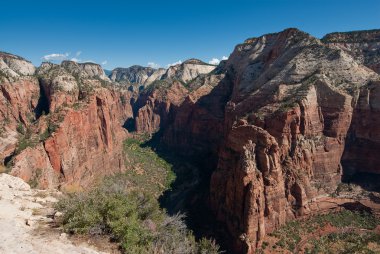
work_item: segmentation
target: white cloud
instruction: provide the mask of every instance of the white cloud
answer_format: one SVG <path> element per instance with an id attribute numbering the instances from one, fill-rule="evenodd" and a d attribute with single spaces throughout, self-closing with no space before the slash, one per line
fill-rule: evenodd
<path id="1" fill-rule="evenodd" d="M 82 52 L 83 51 L 77 51 L 76 53 L 76 57 L 80 56 Z"/>
<path id="2" fill-rule="evenodd" d="M 148 62 L 147 66 L 153 68 L 157 69 L 158 67 L 159 69 L 160 65 L 156 63 L 152 62 Z"/>
<path id="3" fill-rule="evenodd" d="M 167 65 L 168 68 L 175 65 L 182 64 L 182 61 L 180 60 L 178 61 Z"/>
<path id="4" fill-rule="evenodd" d="M 220 60 L 216 58 L 212 58 L 209 62 L 209 64 L 216 65 L 218 65 L 220 62 Z"/>
<path id="5" fill-rule="evenodd" d="M 105 65 L 109 62 L 106 60 L 104 61 L 100 64 Z"/>
<path id="6" fill-rule="evenodd" d="M 69 53 L 61 54 L 57 53 L 53 53 L 53 54 L 46 55 L 41 58 L 42 60 L 49 61 L 53 61 L 66 60 L 70 54 Z"/>
<path id="7" fill-rule="evenodd" d="M 80 62 L 81 60 L 74 57 L 75 58 L 71 58 L 70 60 L 76 62 Z"/>
<path id="8" fill-rule="evenodd" d="M 222 60 L 220 60 L 217 58 L 213 58 L 208 62 L 210 63 L 208 64 L 217 65 L 221 62 L 219 61 L 225 60 L 229 59 L 227 58 L 229 57 L 224 56 L 220 59 Z"/>

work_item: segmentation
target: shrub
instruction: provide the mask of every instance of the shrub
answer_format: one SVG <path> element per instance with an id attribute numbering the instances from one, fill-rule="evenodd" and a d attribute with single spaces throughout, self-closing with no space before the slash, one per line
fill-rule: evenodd
<path id="1" fill-rule="evenodd" d="M 19 123 L 16 128 L 17 132 L 19 132 L 21 134 L 25 134 L 25 130 L 22 124 L 20 123 Z"/>
<path id="2" fill-rule="evenodd" d="M 218 253 L 219 247 L 212 241 L 204 239 L 197 243 L 194 237 L 183 221 L 183 215 L 168 216 L 159 206 L 158 202 L 152 195 L 140 190 L 133 190 L 126 177 L 115 176 L 107 177 L 95 188 L 86 192 L 73 193 L 60 200 L 57 205 L 57 209 L 63 212 L 63 216 L 60 222 L 66 232 L 73 233 L 96 235 L 109 235 L 113 240 L 117 240 L 125 253 Z"/>
<path id="3" fill-rule="evenodd" d="M 141 137 L 141 139 L 136 139 L 130 138 L 124 141 L 124 150 L 126 157 L 126 166 L 127 170 L 125 176 L 133 186 L 151 194 L 157 198 L 166 190 L 170 188 L 171 183 L 175 180 L 176 176 L 172 169 L 172 165 L 159 156 L 152 148 L 143 145 L 144 140 L 148 137 Z"/>

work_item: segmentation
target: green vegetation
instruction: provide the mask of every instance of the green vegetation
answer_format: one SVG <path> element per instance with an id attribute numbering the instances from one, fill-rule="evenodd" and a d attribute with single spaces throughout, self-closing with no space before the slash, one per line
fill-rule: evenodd
<path id="1" fill-rule="evenodd" d="M 156 80 L 151 84 L 147 86 L 144 90 L 144 92 L 148 93 L 152 92 L 157 89 L 165 90 L 166 89 L 170 87 L 171 87 L 172 83 L 164 80 Z"/>
<path id="2" fill-rule="evenodd" d="M 342 233 L 333 233 L 322 237 L 316 240 L 312 240 L 309 248 L 305 248 L 305 253 L 308 254 L 327 253 L 325 254 L 347 253 L 365 253 L 372 254 L 379 253 L 380 249 L 380 235 L 375 233 L 369 232 L 362 233 L 348 232 Z"/>
<path id="3" fill-rule="evenodd" d="M 32 130 L 29 128 L 27 128 L 24 132 L 24 133 L 21 137 L 18 142 L 18 145 L 16 149 L 16 154 L 18 154 L 25 149 L 29 147 L 33 147 L 37 145 L 39 141 L 38 138 L 38 137 L 33 136 Z"/>
<path id="4" fill-rule="evenodd" d="M 127 103 L 126 99 L 124 95 L 121 95 L 120 98 L 121 103 L 124 107 Z"/>
<path id="5" fill-rule="evenodd" d="M 44 141 L 48 138 L 57 130 L 59 126 L 58 124 L 54 122 L 49 118 L 48 121 L 48 126 L 45 130 L 39 137 L 40 141 Z M 60 119 L 60 115 L 58 118 L 59 122 L 60 121 L 64 119 Z"/>
<path id="6" fill-rule="evenodd" d="M 75 102 L 73 105 L 73 109 L 76 110 L 78 110 L 80 108 L 81 104 L 79 102 Z"/>
<path id="7" fill-rule="evenodd" d="M 124 253 L 195 253 L 207 254 L 219 253 L 219 247 L 214 241 L 203 238 L 197 242 L 195 238 L 184 222 L 184 216 L 180 214 L 169 216 L 164 209 L 160 208 L 158 197 L 166 190 L 170 188 L 170 184 L 174 181 L 175 177 L 170 164 L 158 156 L 152 148 L 143 145 L 149 136 L 140 136 L 124 140 L 124 151 L 126 158 L 126 172 L 106 177 L 92 189 L 82 192 L 68 193 L 66 197 L 60 200 L 57 205 L 57 209 L 63 212 L 63 217 L 58 223 L 63 226 L 64 230 L 69 233 L 76 234 L 99 235 L 107 236 L 119 243 L 121 248 Z"/>
<path id="8" fill-rule="evenodd" d="M 31 188 L 37 188 L 39 183 L 39 180 L 41 176 L 43 170 L 39 168 L 35 170 L 34 173 L 28 182 L 28 184 L 29 184 Z"/>
<path id="9" fill-rule="evenodd" d="M 119 243 L 124 253 L 218 253 L 219 247 L 212 241 L 205 239 L 196 242 L 192 232 L 186 228 L 182 215 L 168 216 L 163 209 L 160 208 L 157 200 L 149 193 L 131 188 L 129 181 L 125 174 L 107 177 L 95 188 L 87 192 L 70 194 L 57 204 L 57 209 L 63 212 L 64 216 L 60 222 L 66 232 L 73 233 L 96 235 L 107 235 Z"/>
<path id="10" fill-rule="evenodd" d="M 16 128 L 17 132 L 19 132 L 21 134 L 25 134 L 25 130 L 22 124 L 20 123 L 19 123 Z"/>
<path id="11" fill-rule="evenodd" d="M 316 231 L 318 229 L 328 224 L 337 228 L 347 228 L 349 227 L 367 229 L 373 229 L 380 224 L 380 219 L 371 214 L 365 213 L 355 212 L 347 210 L 344 210 L 339 212 L 335 213 L 320 215 L 313 217 L 303 221 L 299 220 L 289 222 L 271 234 L 273 236 L 279 239 L 275 245 L 275 247 L 279 247 L 289 249 L 287 250 L 293 251 L 298 243 L 301 241 L 301 237 Z"/>
<path id="12" fill-rule="evenodd" d="M 176 176 L 172 170 L 172 165 L 160 157 L 150 147 L 142 145 L 147 138 L 142 136 L 134 139 L 132 138 L 127 139 L 124 143 L 124 150 L 126 157 L 126 176 L 134 188 L 138 188 L 151 194 L 157 198 L 166 190 L 170 188 L 171 183 L 174 181 Z"/>

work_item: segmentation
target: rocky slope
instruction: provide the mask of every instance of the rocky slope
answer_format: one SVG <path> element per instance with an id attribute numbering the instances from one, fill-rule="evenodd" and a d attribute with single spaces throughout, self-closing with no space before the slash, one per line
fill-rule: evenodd
<path id="1" fill-rule="evenodd" d="M 121 82 L 123 81 L 132 84 L 137 84 L 141 85 L 145 84 L 146 81 L 156 70 L 152 68 L 135 65 L 128 68 L 117 68 L 113 70 L 109 78 L 113 81 Z"/>
<path id="2" fill-rule="evenodd" d="M 200 154 L 211 154 L 208 158 L 210 164 L 213 158 L 218 161 L 210 183 L 211 204 L 219 220 L 224 223 L 233 237 L 233 249 L 239 253 L 251 253 L 260 246 L 264 235 L 271 232 L 280 225 L 299 216 L 305 216 L 311 213 L 310 206 L 316 198 L 332 193 L 340 182 L 343 169 L 341 164 L 347 135 L 351 136 L 356 125 L 350 123 L 357 110 L 369 110 L 367 105 L 374 102 L 363 101 L 368 93 L 368 85 L 374 91 L 379 76 L 345 51 L 337 47 L 332 47 L 309 35 L 296 29 L 288 29 L 283 32 L 246 40 L 243 44 L 237 46 L 223 67 L 224 77 L 215 87 L 190 106 L 186 106 L 187 99 L 180 107 L 173 122 L 165 131 L 164 140 L 166 144 L 186 153 L 193 152 Z M 368 133 L 356 130 L 356 137 L 368 137 Z M 360 114 L 359 120 L 369 124 L 369 119 Z M 371 98 L 376 98 L 375 91 Z M 371 132 L 375 135 L 376 127 Z M 356 162 L 360 162 L 360 154 Z M 377 109 L 370 107 L 372 111 Z"/>
<path id="3" fill-rule="evenodd" d="M 101 177 L 112 172 L 124 170 L 124 160 L 122 152 L 122 143 L 127 133 L 123 126 L 125 120 L 132 116 L 132 109 L 129 103 L 130 99 L 133 95 L 123 87 L 109 82 L 100 66 L 92 63 L 78 64 L 73 62 L 65 61 L 60 65 L 44 63 L 36 70 L 33 76 L 22 76 L 13 81 L 7 76 L 1 84 L 2 98 L 0 104 L 1 114 L 4 120 L 2 130 L 2 159 L 12 174 L 20 177 L 29 182 L 34 182 L 41 187 L 46 188 L 55 187 L 62 184 L 68 188 L 81 188 Z"/>
<path id="4" fill-rule="evenodd" d="M 265 235 L 273 231 L 286 222 L 302 216 L 318 213 L 320 200 L 333 193 L 342 179 L 342 174 L 352 176 L 361 172 L 380 174 L 377 155 L 380 148 L 379 112 L 380 78 L 378 72 L 379 30 L 348 33 L 333 33 L 320 40 L 296 29 L 287 29 L 281 32 L 248 39 L 236 47 L 227 61 L 222 61 L 217 67 L 192 59 L 163 71 L 136 67 L 113 72 L 110 79 L 124 83 L 138 83 L 144 85 L 143 90 L 136 92 L 117 82 L 110 83 L 99 66 L 92 64 L 79 64 L 64 61 L 60 66 L 45 62 L 36 71 L 22 58 L 2 53 L 0 65 L 2 77 L 0 99 L 1 140 L 0 151 L 2 161 L 7 164 L 12 174 L 20 176 L 27 181 L 37 182 L 41 187 L 58 186 L 80 188 L 111 172 L 124 170 L 124 160 L 120 144 L 128 134 L 123 125 L 131 131 L 150 134 L 159 132 L 160 142 L 174 151 L 199 159 L 212 173 L 209 190 L 209 202 L 217 220 L 223 224 L 231 236 L 229 243 L 236 253 L 253 253 L 261 245 Z"/>
<path id="5" fill-rule="evenodd" d="M 169 67 L 166 72 L 162 77 L 161 79 L 165 79 L 178 80 L 183 82 L 186 83 L 194 79 L 199 75 L 202 74 L 206 74 L 210 72 L 216 68 L 216 66 L 207 64 L 197 59 L 190 59 L 182 63 L 172 66 Z"/>
<path id="6" fill-rule="evenodd" d="M 73 253 L 90 254 L 105 253 L 99 251 L 85 243 L 77 244 L 73 244 L 67 237 L 65 233 L 61 234 L 57 231 L 52 230 L 49 225 L 57 215 L 51 205 L 57 201 L 53 195 L 58 196 L 59 192 L 49 192 L 41 190 L 34 190 L 27 184 L 20 179 L 6 174 L 0 174 L 0 191 L 1 195 L 0 204 L 2 208 L 0 212 L 0 224 L 1 228 L 0 235 L 2 239 L 0 246 L 0 253 L 12 253 L 16 254 L 33 253 L 43 254 L 54 253 Z"/>
<path id="7" fill-rule="evenodd" d="M 135 110 L 137 110 L 134 120 L 134 128 L 137 132 L 144 133 L 153 133 L 157 131 L 161 128 L 165 128 L 167 125 L 172 114 L 174 114 L 175 108 L 179 106 L 183 101 L 188 92 L 188 91 L 180 82 L 176 81 L 172 83 L 168 83 L 163 81 L 157 84 L 157 86 L 154 85 L 143 91 L 135 104 Z"/>
<path id="8" fill-rule="evenodd" d="M 34 66 L 29 62 L 19 57 L 5 53 L 0 53 L 0 162 L 6 162 L 13 153 L 16 148 L 19 134 L 16 127 L 21 126 L 19 130 L 25 126 L 31 125 L 35 118 L 35 111 L 38 105 L 40 92 L 38 81 L 33 75 L 35 70 Z"/>
<path id="9" fill-rule="evenodd" d="M 378 73 L 380 73 L 380 31 L 378 28 L 377 30 L 359 31 L 350 32 L 342 33 L 334 33 L 328 34 L 321 40 L 325 43 L 336 46 L 342 49 L 353 56 L 357 61 L 365 65 Z"/>
<path id="10" fill-rule="evenodd" d="M 35 68 L 32 63 L 18 56 L 3 52 L 0 52 L 0 76 L 12 77 L 13 78 L 22 76 L 33 75 L 35 71 Z"/>
<path id="11" fill-rule="evenodd" d="M 123 82 L 129 84 L 134 84 L 145 87 L 151 84 L 155 81 L 161 80 L 172 81 L 177 80 L 186 83 L 194 79 L 198 76 L 202 74 L 206 74 L 214 70 L 216 66 L 207 64 L 199 60 L 195 59 L 190 59 L 182 63 L 172 66 L 167 69 L 161 68 L 155 69 L 148 67 L 144 67 L 135 65 L 128 68 L 117 68 L 113 70 L 110 76 L 110 80 L 118 82 Z"/>
<path id="12" fill-rule="evenodd" d="M 216 85 L 222 78 L 222 69 L 214 70 L 216 66 L 208 65 L 198 60 L 192 59 L 181 64 L 171 67 L 162 75 L 161 68 L 151 75 L 146 82 L 146 89 L 142 90 L 137 100 L 134 104 L 134 118 L 131 124 L 132 129 L 140 133 L 154 133 L 161 129 L 167 129 L 169 122 L 173 122 L 176 113 L 179 106 L 183 104 L 183 106 L 188 105 L 188 102 L 194 102 L 200 97 L 211 91 L 212 87 Z M 149 84 L 155 77 L 156 72 L 160 77 Z M 211 75 L 205 75 L 209 73 Z"/>

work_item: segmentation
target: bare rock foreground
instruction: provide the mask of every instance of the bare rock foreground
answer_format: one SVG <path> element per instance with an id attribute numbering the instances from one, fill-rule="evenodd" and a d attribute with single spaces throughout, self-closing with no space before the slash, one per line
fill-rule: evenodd
<path id="1" fill-rule="evenodd" d="M 11 176 L 7 174 L 0 174 L 0 228 L 2 229 L 0 232 L 0 253 L 4 253 L 22 254 L 27 253 L 31 254 L 58 253 L 71 253 L 92 254 L 103 253 L 84 243 L 75 246 L 65 235 L 51 230 L 45 230 L 50 227 L 49 224 L 54 219 L 48 218 L 48 214 L 54 215 L 54 210 L 50 205 L 57 201 L 52 195 L 61 195 L 57 192 L 51 192 L 31 189 L 29 185 L 19 178 Z"/>

